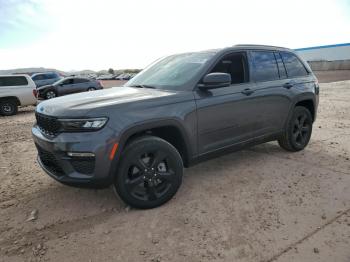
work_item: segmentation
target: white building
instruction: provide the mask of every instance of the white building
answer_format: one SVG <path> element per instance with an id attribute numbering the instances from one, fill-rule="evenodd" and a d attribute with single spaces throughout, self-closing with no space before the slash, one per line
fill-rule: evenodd
<path id="1" fill-rule="evenodd" d="M 350 43 L 346 43 L 342 44 L 328 45 L 323 46 L 319 46 L 303 48 L 295 49 L 296 52 L 307 61 L 333 61 L 346 60 L 350 60 Z"/>

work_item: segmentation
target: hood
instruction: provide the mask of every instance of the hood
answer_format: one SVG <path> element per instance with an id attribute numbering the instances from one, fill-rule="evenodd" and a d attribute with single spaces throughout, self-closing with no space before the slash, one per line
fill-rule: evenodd
<path id="1" fill-rule="evenodd" d="M 38 91 L 43 90 L 54 86 L 52 85 L 45 85 L 37 87 L 37 89 Z"/>
<path id="2" fill-rule="evenodd" d="M 36 111 L 43 114 L 59 117 L 79 117 L 86 116 L 90 111 L 95 110 L 113 107 L 118 107 L 128 103 L 145 101 L 146 100 L 158 99 L 162 97 L 175 95 L 177 92 L 155 89 L 123 87 L 115 87 L 113 88 L 107 89 L 64 96 L 44 101 L 37 106 Z"/>

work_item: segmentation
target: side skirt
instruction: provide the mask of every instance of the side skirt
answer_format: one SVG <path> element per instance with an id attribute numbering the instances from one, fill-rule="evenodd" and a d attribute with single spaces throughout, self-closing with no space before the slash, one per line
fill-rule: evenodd
<path id="1" fill-rule="evenodd" d="M 283 130 L 279 132 L 262 136 L 241 142 L 223 147 L 215 150 L 198 155 L 191 159 L 188 164 L 188 167 L 195 165 L 204 161 L 218 157 L 237 151 L 253 146 L 264 143 L 276 140 L 283 134 Z"/>

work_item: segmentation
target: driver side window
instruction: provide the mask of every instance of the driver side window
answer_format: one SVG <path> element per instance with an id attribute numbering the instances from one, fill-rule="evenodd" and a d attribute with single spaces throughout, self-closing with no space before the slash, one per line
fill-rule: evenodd
<path id="1" fill-rule="evenodd" d="M 231 84 L 235 84 L 244 83 L 249 81 L 249 79 L 247 67 L 247 62 L 245 53 L 233 53 L 231 54 L 225 55 L 215 66 L 211 71 L 210 73 L 227 73 L 231 75 Z"/>
<path id="2" fill-rule="evenodd" d="M 62 84 L 63 85 L 69 85 L 73 83 L 73 79 L 69 79 L 65 80 Z"/>

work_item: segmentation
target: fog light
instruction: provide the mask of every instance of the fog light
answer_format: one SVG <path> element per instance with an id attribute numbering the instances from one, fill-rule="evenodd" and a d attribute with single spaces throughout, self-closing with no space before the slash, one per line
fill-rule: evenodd
<path id="1" fill-rule="evenodd" d="M 67 152 L 67 155 L 71 157 L 95 157 L 95 154 L 94 153 L 84 152 Z"/>

